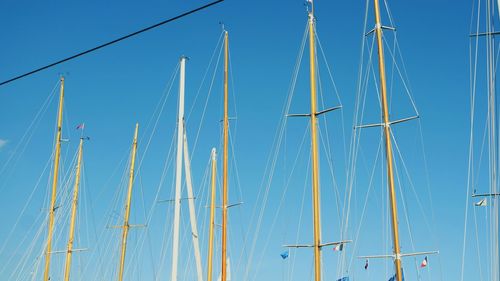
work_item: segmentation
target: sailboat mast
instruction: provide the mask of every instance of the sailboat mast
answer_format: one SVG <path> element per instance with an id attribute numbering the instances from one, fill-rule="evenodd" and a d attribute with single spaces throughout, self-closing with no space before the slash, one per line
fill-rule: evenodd
<path id="1" fill-rule="evenodd" d="M 80 179 L 81 163 L 83 152 L 83 138 L 80 139 L 78 154 L 75 183 L 74 188 L 71 216 L 70 225 L 69 236 L 67 248 L 66 260 L 64 277 L 64 281 L 69 281 L 71 266 L 73 247 L 74 236 L 74 232 L 76 217 L 76 213 L 78 204 L 79 188 Z"/>
<path id="2" fill-rule="evenodd" d="M 498 116 L 497 117 L 496 76 L 497 66 L 496 62 L 497 58 L 495 57 L 496 51 L 496 45 L 494 31 L 494 17 L 488 17 L 487 22 L 487 33 L 492 35 L 487 36 L 487 41 L 488 75 L 487 74 L 489 95 L 488 99 L 489 129 L 490 174 L 490 194 L 498 194 L 498 163 L 499 159 L 498 146 L 498 130 L 497 126 Z M 492 196 L 492 203 L 491 226 L 492 229 L 491 242 L 491 280 L 496 281 L 500 280 L 500 270 L 499 241 L 498 233 L 499 227 L 499 214 L 498 197 Z M 487 14 L 494 15 L 495 2 L 497 2 L 497 9 L 500 9 L 500 1 L 492 1 L 487 3 L 488 9 Z"/>
<path id="3" fill-rule="evenodd" d="M 63 111 L 64 89 L 64 77 L 60 77 L 60 95 L 58 111 L 58 119 L 55 146 L 54 164 L 53 171 L 52 194 L 50 203 L 49 216 L 48 235 L 45 256 L 45 260 L 44 281 L 48 281 L 50 278 L 49 274 L 50 268 L 50 262 L 52 246 L 53 230 L 54 226 L 55 214 L 55 207 L 59 168 L 60 152 L 61 140 Z"/>
<path id="4" fill-rule="evenodd" d="M 193 191 L 191 174 L 191 170 L 189 154 L 187 138 L 185 131 L 184 133 L 184 161 L 186 180 L 186 184 L 188 196 L 188 203 L 190 220 L 191 228 L 191 233 L 196 266 L 197 275 L 198 281 L 203 281 L 203 277 L 202 266 L 199 243 L 196 215 L 195 206 L 194 202 L 195 198 Z"/>
<path id="5" fill-rule="evenodd" d="M 185 81 L 185 65 L 186 57 L 180 57 L 180 69 L 179 92 L 179 101 L 177 129 L 178 134 L 177 139 L 177 147 L 176 170 L 176 182 L 174 205 L 174 231 L 173 235 L 172 258 L 172 262 L 171 281 L 177 281 L 178 258 L 179 236 L 180 213 L 182 174 L 182 160 L 183 146 L 184 124 L 184 103 Z"/>
<path id="6" fill-rule="evenodd" d="M 382 27 L 380 13 L 379 0 L 374 0 L 375 20 L 375 28 L 378 50 L 380 85 L 383 121 L 384 125 L 384 132 L 386 152 L 387 170 L 388 178 L 389 196 L 391 207 L 391 220 L 393 243 L 394 263 L 396 275 L 396 281 L 402 281 L 402 269 L 400 248 L 399 239 L 398 220 L 397 207 L 393 169 L 393 157 L 388 104 L 387 99 L 387 93 L 386 80 L 385 65 L 383 48 Z"/>
<path id="7" fill-rule="evenodd" d="M 313 214 L 313 225 L 314 239 L 313 243 L 314 249 L 314 263 L 315 281 L 321 281 L 321 231 L 320 208 L 320 202 L 319 195 L 320 191 L 319 180 L 319 175 L 318 168 L 319 170 L 317 135 L 317 121 L 316 108 L 317 104 L 316 89 L 316 71 L 315 36 L 314 20 L 313 8 L 309 13 L 309 24 L 310 66 L 310 80 L 311 102 L 311 133 L 312 163 L 312 180 Z"/>
<path id="8" fill-rule="evenodd" d="M 226 262 L 227 240 L 227 220 L 228 192 L 228 33 L 229 32 L 225 31 L 224 38 L 224 106 L 223 129 L 223 150 L 224 148 L 223 157 L 223 186 L 222 219 L 222 255 L 221 262 L 222 266 L 221 273 L 221 281 L 226 281 L 227 266 Z"/>
<path id="9" fill-rule="evenodd" d="M 123 227 L 122 242 L 120 262 L 118 281 L 122 281 L 123 279 L 124 267 L 126 251 L 128 232 L 130 227 L 129 222 L 130 209 L 131 205 L 132 189 L 134 180 L 134 176 L 135 162 L 137 147 L 137 141 L 139 125 L 137 122 L 135 129 L 131 158 L 128 187 L 127 198 L 125 209 L 125 214 Z"/>
<path id="10" fill-rule="evenodd" d="M 217 159 L 216 150 L 217 149 L 213 148 L 211 154 L 212 171 L 211 186 L 211 194 L 210 213 L 209 236 L 208 260 L 207 265 L 207 281 L 212 281 L 212 270 L 213 248 L 214 233 L 215 219 L 215 211 L 216 189 L 216 165 Z"/>

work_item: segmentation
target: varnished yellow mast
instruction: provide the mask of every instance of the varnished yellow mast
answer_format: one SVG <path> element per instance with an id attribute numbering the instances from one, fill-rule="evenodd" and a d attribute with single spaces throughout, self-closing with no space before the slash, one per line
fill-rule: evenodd
<path id="1" fill-rule="evenodd" d="M 228 33 L 229 32 L 225 31 L 224 38 L 224 107 L 223 130 L 223 175 L 223 191 L 222 214 L 222 255 L 221 262 L 222 266 L 221 273 L 221 281 L 226 281 L 227 265 L 226 259 L 227 243 L 227 220 L 228 192 L 228 124 Z"/>
<path id="2" fill-rule="evenodd" d="M 398 219 L 396 199 L 393 169 L 393 161 L 392 146 L 390 126 L 389 113 L 387 98 L 387 93 L 384 54 L 383 48 L 382 27 L 380 13 L 379 0 L 374 0 L 375 22 L 375 28 L 378 50 L 380 85 L 384 131 L 388 179 L 389 196 L 391 207 L 391 221 L 393 241 L 393 245 L 394 263 L 396 275 L 396 281 L 402 281 L 402 272 L 401 255 L 399 241 Z"/>
<path id="3" fill-rule="evenodd" d="M 215 211 L 216 189 L 216 169 L 217 161 L 216 150 L 217 149 L 213 148 L 211 154 L 212 171 L 211 188 L 211 196 L 210 213 L 209 236 L 209 244 L 207 268 L 207 281 L 212 281 L 212 270 L 213 248 L 214 233 L 215 219 Z"/>
<path id="4" fill-rule="evenodd" d="M 59 165 L 60 155 L 61 137 L 62 129 L 63 107 L 64 95 L 64 77 L 60 77 L 60 95 L 58 111 L 57 131 L 56 135 L 55 146 L 54 162 L 53 173 L 52 192 L 49 210 L 49 216 L 48 233 L 47 244 L 45 254 L 45 262 L 44 277 L 44 281 L 48 281 L 50 278 L 49 272 L 50 270 L 50 262 L 52 247 L 52 243 L 55 214 L 55 208 L 56 196 L 58 180 Z"/>
<path id="5" fill-rule="evenodd" d="M 312 10 L 309 13 L 309 24 L 310 66 L 310 80 L 311 102 L 311 137 L 312 159 L 312 180 L 313 214 L 313 224 L 314 240 L 313 244 L 314 248 L 314 271 L 315 281 L 321 281 L 321 231 L 320 208 L 320 201 L 319 196 L 320 192 L 319 179 L 319 171 L 318 173 L 319 165 L 318 155 L 317 134 L 317 112 L 316 107 L 317 103 L 316 92 L 316 71 L 315 36 L 315 21 L 313 13 L 314 9 L 312 6 Z"/>
<path id="6" fill-rule="evenodd" d="M 122 281 L 123 279 L 124 266 L 125 260 L 127 240 L 128 232 L 130 227 L 129 222 L 130 208 L 131 204 L 132 190 L 134 179 L 134 174 L 135 162 L 137 147 L 137 141 L 139 125 L 137 122 L 135 129 L 133 144 L 132 149 L 131 158 L 128 187 L 127 198 L 125 209 L 125 214 L 123 227 L 122 242 L 120 261 L 119 273 L 118 277 L 118 281 Z"/>
<path id="7" fill-rule="evenodd" d="M 76 213 L 78 204 L 79 188 L 80 179 L 81 163 L 83 152 L 83 143 L 84 139 L 81 137 L 79 145 L 77 165 L 75 181 L 73 197 L 72 206 L 70 226 L 66 257 L 65 270 L 64 277 L 64 281 L 69 281 L 73 248 L 74 235 L 74 231 L 76 218 Z"/>

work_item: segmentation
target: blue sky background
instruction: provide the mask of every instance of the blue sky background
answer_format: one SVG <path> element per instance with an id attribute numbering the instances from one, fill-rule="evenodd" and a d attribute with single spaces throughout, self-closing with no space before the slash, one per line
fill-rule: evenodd
<path id="1" fill-rule="evenodd" d="M 95 219 L 89 222 L 100 234 L 110 220 L 109 215 L 121 195 L 115 195 L 125 168 L 135 122 L 141 123 L 139 154 L 141 158 L 152 131 L 147 126 L 181 55 L 189 56 L 187 71 L 186 111 L 194 107 L 186 125 L 191 146 L 194 142 L 208 89 L 207 80 L 202 86 L 202 79 L 221 32 L 219 21 L 223 21 L 230 33 L 231 59 L 234 87 L 231 115 L 238 116 L 232 131 L 240 185 L 233 169 L 231 201 L 245 201 L 244 205 L 233 210 L 230 237 L 235 280 L 244 273 L 250 249 L 241 250 L 241 240 L 253 238 L 252 216 L 265 175 L 265 164 L 270 154 L 306 21 L 306 12 L 302 1 L 227 1 L 217 6 L 126 41 L 10 84 L 0 87 L 0 140 L 0 163 L 5 163 L 11 156 L 38 110 L 49 95 L 61 73 L 66 76 L 65 137 L 72 141 L 63 145 L 64 170 L 68 170 L 77 145 L 78 134 L 73 127 L 85 121 L 87 134 L 93 139 L 86 144 L 85 153 L 87 205 L 93 209 Z M 430 195 L 425 182 L 426 173 L 421 154 L 419 122 L 408 125 L 409 129 L 396 129 L 410 166 L 411 173 L 424 206 L 424 214 L 415 206 L 410 213 L 417 250 L 440 249 L 441 255 L 430 258 L 429 272 L 425 271 L 420 280 L 458 280 L 460 272 L 469 133 L 469 26 L 472 2 L 466 1 L 423 1 L 389 1 L 398 30 L 398 38 L 413 93 L 420 115 L 430 182 Z M 0 79 L 5 80 L 33 68 L 70 55 L 198 6 L 198 1 L 97 1 L 75 2 L 47 1 L 2 1 L 0 5 L 0 29 L 2 34 Z M 280 158 L 256 252 L 254 265 L 261 261 L 263 266 L 250 269 L 256 280 L 287 280 L 293 258 L 297 257 L 293 280 L 307 280 L 311 275 L 312 253 L 292 251 L 290 260 L 281 261 L 282 243 L 294 243 L 303 188 L 308 187 L 308 150 L 299 150 L 299 142 L 308 128 L 305 120 L 292 120 L 287 128 L 285 149 Z M 365 1 L 323 1 L 316 2 L 317 29 L 344 107 L 341 113 L 332 113 L 328 120 L 334 148 L 335 171 L 342 194 L 345 190 L 344 139 L 347 147 L 350 141 L 365 9 Z M 40 176 L 41 184 L 15 232 L 14 237 L 23 236 L 43 208 L 49 173 L 41 174 L 52 152 L 57 98 L 53 98 L 37 127 L 29 130 L 31 140 L 17 162 L 1 174 L 0 242 L 5 240 Z M 177 98 L 177 80 L 175 80 L 158 128 L 140 169 L 141 181 L 134 195 L 144 195 L 144 203 L 137 199 L 135 223 L 141 223 L 154 198 L 175 129 Z M 221 75 L 218 71 L 198 143 L 192 160 L 195 189 L 203 187 L 203 177 L 211 147 L 219 145 L 221 106 Z M 365 254 L 382 254 L 390 249 L 384 240 L 384 188 L 381 176 L 373 192 L 381 197 L 370 204 L 371 216 L 366 217 L 357 251 L 346 252 L 349 257 Z M 157 205 L 149 231 L 156 270 L 162 266 L 164 279 L 170 275 L 170 257 L 162 262 L 156 260 L 164 231 L 170 232 L 171 207 Z M 323 234 L 326 241 L 339 239 L 339 226 L 328 171 L 323 170 Z M 362 269 L 364 261 L 354 260 L 350 273 L 358 280 L 387 280 L 391 273 L 390 262 L 372 262 L 368 273 Z M 304 59 L 291 112 L 309 111 L 307 63 Z M 291 161 L 297 154 L 304 164 L 298 166 L 274 228 L 270 229 Z M 366 190 L 366 180 L 360 179 L 354 199 L 351 235 L 355 232 Z M 341 275 L 336 269 L 338 257 L 326 248 L 324 255 L 326 280 L 334 280 Z M 149 280 L 151 276 L 147 246 L 140 256 L 144 263 L 128 280 Z M 369 140 L 379 141 L 376 130 L 365 135 L 366 165 L 373 165 L 374 144 Z M 306 194 L 299 242 L 308 243 L 309 198 Z M 170 167 L 160 195 L 162 200 L 169 197 L 172 189 L 173 171 Z M 12 239 L 0 256 L 0 264 L 6 262 L 19 241 Z M 118 263 L 112 252 L 100 249 L 114 267 Z M 129 243 L 139 242 L 142 230 L 134 230 Z M 200 220 L 206 215 L 205 202 L 199 199 Z M 326 105 L 337 105 L 337 99 L 331 94 L 325 101 Z M 189 240 L 183 239 L 187 254 L 180 261 L 188 261 Z M 92 253 L 82 253 L 82 263 L 92 259 Z M 183 225 L 187 226 L 187 208 L 183 205 Z M 55 258 L 54 267 L 63 262 L 63 258 Z M 466 276 L 473 279 L 475 275 L 473 267 Z M 423 217 L 429 218 L 430 227 L 426 226 Z M 201 86 L 199 100 L 193 100 Z M 98 264 L 90 261 L 90 267 L 98 268 Z M 366 176 L 366 170 L 360 169 L 361 177 Z M 59 246 L 64 247 L 64 233 Z M 200 230 L 207 234 L 200 221 Z M 182 273 L 186 280 L 192 275 Z M 2 279 L 10 276 L 1 272 Z M 121 211 L 121 202 L 115 211 Z"/>

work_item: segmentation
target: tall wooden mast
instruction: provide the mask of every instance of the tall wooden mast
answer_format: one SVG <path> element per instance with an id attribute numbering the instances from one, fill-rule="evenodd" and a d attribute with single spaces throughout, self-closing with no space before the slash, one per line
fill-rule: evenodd
<path id="1" fill-rule="evenodd" d="M 72 255 L 73 251 L 74 231 L 76 218 L 76 213 L 78 204 L 79 190 L 81 164 L 83 153 L 83 143 L 84 139 L 81 137 L 79 145 L 78 156 L 75 181 L 73 197 L 71 215 L 70 225 L 69 236 L 67 247 L 65 268 L 64 277 L 64 281 L 69 281 L 70 272 L 71 268 Z"/>
<path id="2" fill-rule="evenodd" d="M 60 77 L 60 95 L 58 111 L 57 131 L 56 135 L 53 173 L 52 192 L 49 211 L 49 215 L 48 234 L 46 250 L 45 255 L 45 260 L 44 281 L 48 281 L 50 278 L 49 272 L 50 270 L 50 261 L 52 248 L 53 228 L 54 228 L 55 212 L 56 207 L 55 206 L 57 189 L 59 168 L 60 152 L 61 140 L 63 111 L 64 91 L 64 77 Z"/>
<path id="3" fill-rule="evenodd" d="M 222 253 L 221 262 L 222 266 L 221 273 L 221 281 L 226 281 L 227 271 L 226 255 L 227 247 L 227 219 L 228 197 L 228 33 L 229 32 L 225 31 L 224 36 L 224 106 L 223 129 L 223 188 L 222 193 L 223 191 L 222 214 Z"/>
<path id="4" fill-rule="evenodd" d="M 314 251 L 314 271 L 315 281 L 321 281 L 321 230 L 320 207 L 320 201 L 319 196 L 320 192 L 319 179 L 319 168 L 317 136 L 317 112 L 316 105 L 317 107 L 316 86 L 316 64 L 315 29 L 314 6 L 311 10 L 309 13 L 309 45 L 310 49 L 309 53 L 310 57 L 310 81 L 311 103 L 311 113 L 310 117 L 311 127 L 312 169 L 312 190 L 313 212 L 313 227 L 314 239 L 313 243 Z"/>
<path id="5" fill-rule="evenodd" d="M 209 236 L 209 241 L 207 269 L 207 281 L 212 281 L 212 271 L 213 249 L 214 232 L 215 220 L 215 211 L 216 189 L 216 171 L 217 159 L 216 150 L 217 149 L 213 148 L 211 154 L 212 171 L 211 186 L 211 194 L 210 213 Z"/>
<path id="6" fill-rule="evenodd" d="M 400 246 L 399 241 L 398 218 L 397 207 L 393 169 L 393 159 L 391 134 L 387 96 L 386 78 L 383 46 L 382 27 L 380 13 L 379 0 L 374 0 L 375 22 L 375 28 L 378 50 L 380 85 L 380 89 L 382 108 L 382 115 L 384 127 L 384 132 L 385 142 L 388 180 L 389 196 L 391 208 L 391 220 L 393 243 L 394 264 L 396 275 L 396 281 L 402 281 L 402 270 Z"/>
<path id="7" fill-rule="evenodd" d="M 130 227 L 129 222 L 130 210 L 131 204 L 132 190 L 134 179 L 136 151 L 137 151 L 137 141 L 139 125 L 137 122 L 135 129 L 134 138 L 132 147 L 130 168 L 129 177 L 128 189 L 127 194 L 127 199 L 125 207 L 125 212 L 123 228 L 121 248 L 120 264 L 119 266 L 118 281 L 122 281 L 123 279 L 124 268 L 126 251 L 128 232 Z"/>

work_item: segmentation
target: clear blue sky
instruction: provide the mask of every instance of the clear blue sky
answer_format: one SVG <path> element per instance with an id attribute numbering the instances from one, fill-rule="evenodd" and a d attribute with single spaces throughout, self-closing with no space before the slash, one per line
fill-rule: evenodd
<path id="1" fill-rule="evenodd" d="M 223 21 L 230 33 L 231 59 L 235 93 L 231 114 L 236 115 L 235 148 L 242 193 L 236 190 L 229 196 L 233 201 L 242 200 L 246 203 L 232 214 L 231 249 L 239 258 L 239 240 L 253 235 L 253 226 L 247 224 L 253 211 L 280 116 L 306 21 L 304 1 L 227 1 L 217 6 L 110 47 L 4 86 L 0 87 L 0 163 L 5 163 L 57 81 L 59 73 L 66 74 L 66 116 L 64 136 L 72 140 L 64 146 L 66 170 L 76 150 L 78 134 L 73 127 L 85 121 L 86 132 L 93 139 L 87 144 L 85 159 L 88 194 L 92 199 L 98 232 L 104 228 L 122 172 L 126 167 L 122 160 L 127 157 L 135 122 L 141 123 L 139 156 L 149 136 L 146 127 L 181 55 L 188 55 L 186 107 L 189 112 L 221 30 L 219 21 Z M 468 39 L 471 5 L 470 1 L 388 1 L 398 29 L 398 37 L 416 103 L 420 113 L 434 209 L 425 204 L 431 227 L 429 231 L 415 210 L 415 231 L 418 250 L 431 250 L 438 247 L 442 254 L 431 260 L 431 278 L 425 273 L 421 280 L 454 280 L 459 278 L 468 151 L 469 117 Z M 52 1 L 4 1 L 0 3 L 0 32 L 2 39 L 0 50 L 0 81 L 57 59 L 62 58 L 198 6 L 198 1 L 106 1 L 66 2 Z M 365 1 L 332 1 L 316 0 L 317 29 L 335 78 L 343 106 L 343 120 L 333 113 L 328 122 L 344 122 L 346 144 L 351 136 L 352 120 L 359 65 L 365 6 Z M 38 126 L 28 133 L 34 135 L 12 172 L 2 174 L 0 204 L 0 242 L 5 240 L 50 156 L 53 144 L 54 120 L 57 101 L 53 100 Z M 280 215 L 267 248 L 259 246 L 265 242 L 274 214 L 268 211 L 257 250 L 263 257 L 257 280 L 282 280 L 288 265 L 279 258 L 282 243 L 294 242 L 295 212 L 301 201 L 307 165 L 302 165 L 284 205 L 294 211 Z M 174 130 L 178 88 L 175 82 L 157 133 L 154 137 L 141 169 L 142 187 L 147 209 L 154 198 Z M 201 183 L 211 147 L 219 144 L 219 119 L 221 115 L 221 86 L 219 77 L 215 83 L 198 145 L 193 156 L 193 176 L 197 185 Z M 49 174 L 45 173 L 34 199 L 15 236 L 21 236 L 43 208 Z M 357 280 L 388 280 L 390 263 L 373 262 L 369 278 L 362 269 L 364 261 L 355 260 L 351 270 L 357 274 Z M 290 169 L 284 163 L 295 157 L 294 144 L 302 137 L 306 122 L 294 120 L 287 134 L 289 160 L 281 159 L 280 170 Z M 333 203 L 324 202 L 324 240 L 338 240 L 338 228 Z M 170 208 L 157 205 L 150 240 L 160 246 L 166 221 L 168 228 L 171 217 L 161 217 L 161 212 Z M 187 125 L 190 142 L 194 143 L 207 88 L 206 82 Z M 378 254 L 390 247 L 375 239 L 371 242 L 367 230 L 363 240 L 368 247 L 347 255 Z M 337 259 L 328 248 L 324 250 L 326 280 L 337 280 Z M 311 275 L 311 255 L 304 249 L 304 257 L 295 265 L 296 281 Z M 291 110 L 309 110 L 307 92 L 298 91 Z M 427 173 L 420 161 L 410 172 L 418 184 Z M 167 198 L 171 192 L 172 172 L 170 168 L 160 197 Z M 341 158 L 335 169 L 344 190 L 345 159 Z M 282 186 L 271 190 L 269 205 L 276 205 L 282 193 Z M 408 161 L 419 158 L 413 154 L 411 136 L 402 138 L 402 146 L 411 151 Z M 355 218 L 359 214 L 364 196 L 352 205 Z M 300 83 L 307 85 L 307 65 L 303 64 Z M 144 219 L 142 203 L 137 203 L 137 222 Z M 311 237 L 303 223 L 301 237 L 303 244 Z M 170 271 L 169 255 L 162 265 L 166 279 Z M 427 188 L 421 184 L 421 201 L 428 198 Z M 235 281 L 243 273 L 243 266 L 232 273 Z M 331 189 L 324 183 L 325 198 L 332 198 Z M 7 251 L 0 255 L 0 265 L 10 257 Z M 343 154 L 342 141 L 336 141 L 337 149 Z M 368 225 L 378 230 L 376 221 L 369 221 Z M 335 133 L 340 134 L 339 126 L 331 126 Z M 92 254 L 82 253 L 82 262 Z M 141 272 L 145 281 L 151 272 Z M 310 218 L 310 211 L 305 211 L 304 220 Z M 332 99 L 326 104 L 335 105 L 337 99 Z M 306 209 L 310 199 L 306 197 Z"/>

